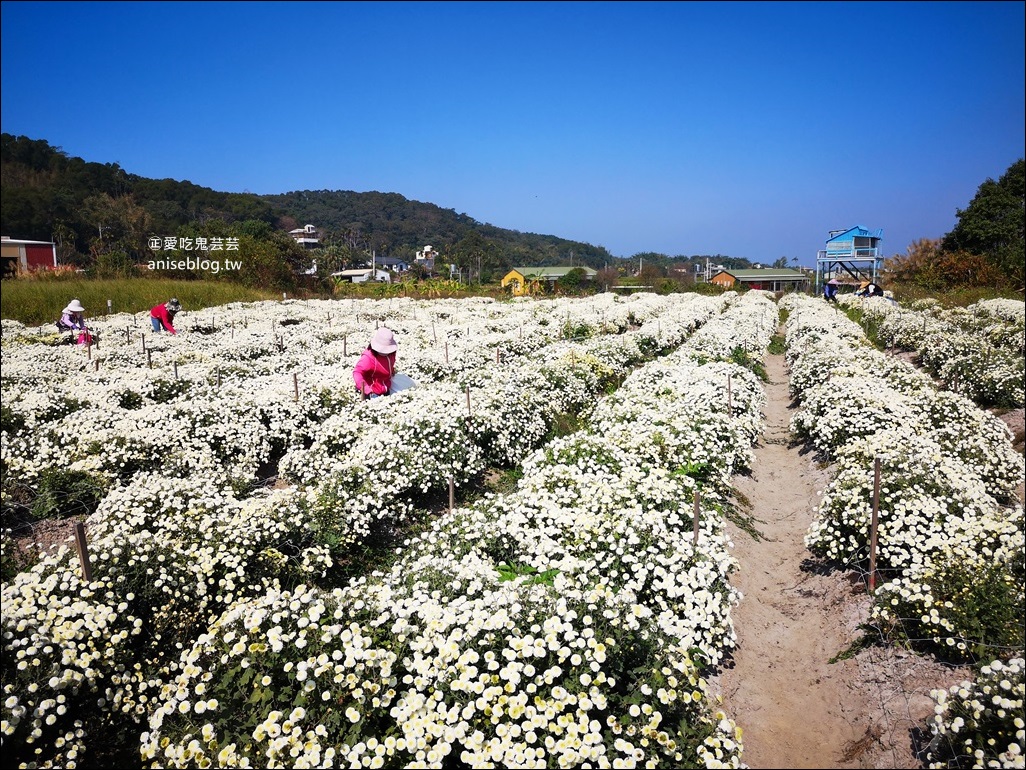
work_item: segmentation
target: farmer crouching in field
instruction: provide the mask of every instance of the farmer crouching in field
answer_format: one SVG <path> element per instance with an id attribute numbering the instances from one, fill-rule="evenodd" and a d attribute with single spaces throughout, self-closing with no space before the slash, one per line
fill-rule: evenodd
<path id="1" fill-rule="evenodd" d="M 78 298 L 74 298 L 62 312 L 61 318 L 55 323 L 61 332 L 70 331 L 77 343 L 89 345 L 93 342 L 93 336 L 88 329 L 84 320 L 85 309 Z"/>
<path id="2" fill-rule="evenodd" d="M 84 314 L 85 310 L 79 299 L 75 298 L 64 308 L 60 319 L 57 323 L 58 327 L 63 331 L 68 331 L 79 332 L 85 330 Z"/>
<path id="3" fill-rule="evenodd" d="M 182 309 L 177 298 L 171 298 L 168 302 L 152 307 L 150 314 L 153 331 L 158 333 L 163 329 L 167 330 L 173 335 L 177 333 L 173 325 L 173 320 L 176 314 Z"/>
<path id="4" fill-rule="evenodd" d="M 392 331 L 382 326 L 376 330 L 368 347 L 361 355 L 353 371 L 353 379 L 358 392 L 365 399 L 388 395 L 391 389 L 397 348 L 397 344 Z"/>
<path id="5" fill-rule="evenodd" d="M 826 283 L 823 288 L 824 295 L 824 299 L 829 302 L 837 303 L 837 294 L 839 282 L 835 279 L 832 279 Z"/>

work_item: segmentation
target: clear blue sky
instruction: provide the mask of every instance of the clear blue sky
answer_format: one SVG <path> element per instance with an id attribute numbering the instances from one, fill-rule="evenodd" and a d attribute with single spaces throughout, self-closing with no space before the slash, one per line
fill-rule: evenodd
<path id="1" fill-rule="evenodd" d="M 986 179 L 997 179 L 1025 152 L 1024 2 L 2 2 L 2 131 L 45 141 L 87 161 L 118 163 L 130 174 L 184 180 L 219 190 L 270 193 L 319 189 L 392 192 L 454 210 L 499 227 L 590 242 L 622 257 L 650 251 L 671 255 L 720 254 L 770 262 L 782 256 L 811 265 L 831 230 L 858 225 L 882 230 L 885 253 L 903 253 L 915 239 L 943 237 Z"/>

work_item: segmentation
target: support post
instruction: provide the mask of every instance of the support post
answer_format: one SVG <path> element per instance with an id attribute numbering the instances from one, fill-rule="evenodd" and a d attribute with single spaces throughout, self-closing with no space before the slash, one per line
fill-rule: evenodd
<path id="1" fill-rule="evenodd" d="M 91 566 L 88 551 L 84 527 L 83 523 L 79 522 L 75 526 L 75 531 L 76 545 L 80 561 L 83 581 L 88 584 L 92 582 Z"/>
<path id="2" fill-rule="evenodd" d="M 699 536 L 700 522 L 700 513 L 701 495 L 696 487 L 694 494 L 693 527 L 693 544 L 697 545 Z"/>
<path id="3" fill-rule="evenodd" d="M 870 594 L 875 593 L 876 581 L 876 567 L 878 536 L 879 502 L 881 479 L 881 462 L 878 456 L 874 461 L 874 481 L 871 526 L 870 531 L 869 574 L 868 585 Z"/>

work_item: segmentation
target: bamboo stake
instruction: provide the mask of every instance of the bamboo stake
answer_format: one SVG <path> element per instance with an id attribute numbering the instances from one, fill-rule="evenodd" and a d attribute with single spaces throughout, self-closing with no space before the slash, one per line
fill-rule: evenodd
<path id="1" fill-rule="evenodd" d="M 697 545 L 699 537 L 700 521 L 700 507 L 701 495 L 696 487 L 694 494 L 693 530 L 693 544 Z"/>
<path id="2" fill-rule="evenodd" d="M 449 493 L 449 512 L 452 513 L 454 506 L 454 478 L 451 474 L 448 479 Z"/>
<path id="3" fill-rule="evenodd" d="M 869 590 L 870 594 L 874 593 L 876 582 L 876 565 L 878 536 L 879 502 L 881 479 L 881 462 L 878 456 L 874 461 L 874 482 L 870 539 L 869 568 Z"/>
<path id="4" fill-rule="evenodd" d="M 91 566 L 88 551 L 86 538 L 83 523 L 79 522 L 75 524 L 75 531 L 76 545 L 78 552 L 82 573 L 83 581 L 88 584 L 92 582 Z"/>
<path id="5" fill-rule="evenodd" d="M 297 403 L 299 400 L 299 396 L 298 375 L 295 373 L 293 373 L 294 399 Z"/>

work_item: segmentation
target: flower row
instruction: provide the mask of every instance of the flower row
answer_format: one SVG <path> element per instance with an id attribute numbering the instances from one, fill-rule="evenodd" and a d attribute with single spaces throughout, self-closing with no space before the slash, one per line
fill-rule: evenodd
<path id="1" fill-rule="evenodd" d="M 789 313 L 787 340 L 793 387 L 802 402 L 791 427 L 834 461 L 834 475 L 805 541 L 814 553 L 836 563 L 865 568 L 869 553 L 874 506 L 878 516 L 876 561 L 887 580 L 874 592 L 871 621 L 885 637 L 951 661 L 972 662 L 1015 658 L 1023 650 L 1023 508 L 1013 490 L 1023 480 L 1023 459 L 1011 448 L 1009 431 L 1000 421 L 962 397 L 938 390 L 908 365 L 873 348 L 856 324 L 834 308 L 800 297 L 783 299 Z M 976 715 L 987 744 L 977 747 L 988 763 L 973 766 L 1008 766 L 1006 758 L 1022 755 L 1022 726 L 1013 712 L 992 702 Z"/>
<path id="2" fill-rule="evenodd" d="M 857 310 L 864 325 L 871 329 L 881 344 L 915 352 L 920 365 L 952 390 L 985 406 L 1022 407 L 1026 398 L 1024 384 L 1024 308 L 1026 304 L 1012 300 L 985 300 L 967 308 L 940 310 L 930 304 L 920 310 L 901 308 L 888 303 L 848 295 L 841 300 L 842 305 Z"/>
<path id="3" fill-rule="evenodd" d="M 85 747 L 84 721 L 94 728 L 112 713 L 132 722 L 148 713 L 151 693 L 175 654 L 215 615 L 239 599 L 262 595 L 267 589 L 326 576 L 334 556 L 359 540 L 351 535 L 361 521 L 400 518 L 412 504 L 415 483 L 444 484 L 445 474 L 463 470 L 460 462 L 446 453 L 463 452 L 462 458 L 483 456 L 483 448 L 471 441 L 460 411 L 463 393 L 445 382 L 385 400 L 355 404 L 352 435 L 364 448 L 375 445 L 372 435 L 391 436 L 393 449 L 397 429 L 409 425 L 404 435 L 419 451 L 391 451 L 359 461 L 356 454 L 334 457 L 331 475 L 286 489 L 262 490 L 244 497 L 222 465 L 244 448 L 246 433 L 226 450 L 197 443 L 189 456 L 194 467 L 167 465 L 132 472 L 106 495 L 90 524 L 93 581 L 84 586 L 69 552 L 63 551 L 4 587 L 5 650 L 18 668 L 5 682 L 5 735 L 31 750 L 50 744 L 56 747 L 59 761 L 70 761 Z M 541 356 L 540 370 L 551 365 L 572 398 L 599 394 L 607 373 L 617 373 L 645 357 L 640 348 L 655 350 L 681 342 L 693 327 L 731 301 L 701 299 L 701 310 L 670 307 L 649 335 L 643 328 L 618 340 L 597 338 Z M 224 436 L 250 423 L 250 439 L 260 437 L 259 421 L 248 416 L 254 405 L 240 398 L 222 425 L 207 404 L 193 397 L 194 406 L 171 401 L 170 405 L 207 418 L 208 436 Z M 525 376 L 506 381 L 505 397 L 516 403 L 550 385 L 544 378 Z M 434 465 L 435 476 L 416 474 L 423 458 Z M 510 423 L 500 425 L 509 436 L 521 432 L 513 412 Z M 83 416 L 85 409 L 57 419 L 57 423 Z M 402 409 L 384 410 L 384 404 L 402 405 Z M 163 436 L 177 424 L 168 419 Z M 321 435 L 321 425 L 314 425 L 309 433 Z"/>
<path id="4" fill-rule="evenodd" d="M 517 490 L 458 510 L 403 546 L 393 567 L 330 593 L 305 587 L 233 606 L 186 655 L 179 678 L 166 685 L 144 741 L 144 755 L 159 766 L 278 764 L 307 766 L 415 764 L 434 767 L 454 760 L 474 766 L 739 766 L 739 733 L 723 715 L 712 713 L 698 665 L 718 661 L 735 640 L 728 610 L 738 597 L 726 580 L 733 563 L 714 499 L 704 504 L 695 530 L 691 500 L 699 486 L 690 474 L 696 466 L 743 457 L 742 446 L 724 442 L 722 454 L 695 456 L 709 425 L 726 419 L 726 372 L 734 378 L 740 430 L 718 429 L 742 444 L 750 443 L 762 404 L 758 379 L 739 366 L 697 362 L 685 349 L 635 372 L 594 410 L 588 430 L 552 441 L 525 461 Z M 669 439 L 657 455 L 649 450 L 656 430 Z"/>

